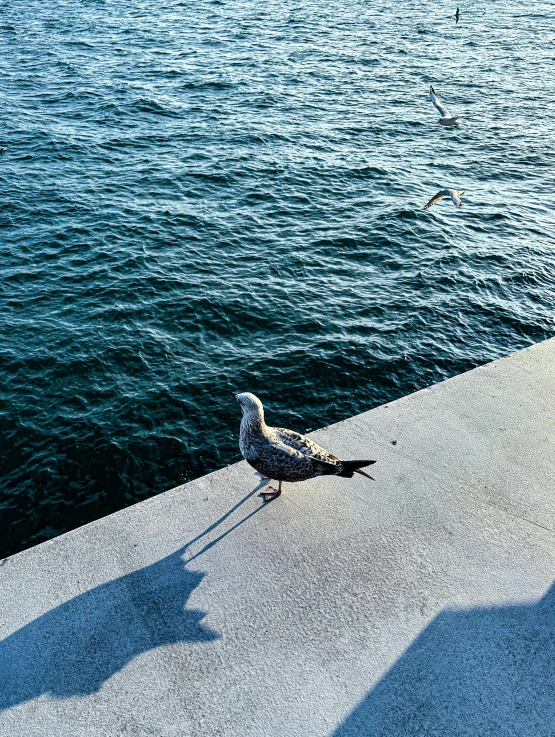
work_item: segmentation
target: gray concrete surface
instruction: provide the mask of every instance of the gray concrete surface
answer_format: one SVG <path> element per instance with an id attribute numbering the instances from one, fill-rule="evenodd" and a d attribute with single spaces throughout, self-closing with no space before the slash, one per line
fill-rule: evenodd
<path id="1" fill-rule="evenodd" d="M 245 463 L 231 466 L 7 559 L 0 568 L 1 616 L 0 671 L 0 734 L 11 737 L 146 736 L 161 737 L 263 735 L 290 737 L 537 736 L 555 735 L 555 492 L 555 343 L 554 339 L 313 434 L 337 456 L 376 457 L 375 482 L 329 478 L 288 486 L 283 496 L 263 507 L 258 496 L 259 480 Z M 280 424 L 268 400 L 267 419 Z"/>

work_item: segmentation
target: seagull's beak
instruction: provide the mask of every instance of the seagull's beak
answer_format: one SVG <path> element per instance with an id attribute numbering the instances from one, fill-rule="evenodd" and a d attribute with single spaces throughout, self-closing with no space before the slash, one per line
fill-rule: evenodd
<path id="1" fill-rule="evenodd" d="M 232 391 L 231 393 L 230 391 L 231 396 L 234 396 L 232 397 L 237 398 L 237 393 Z"/>

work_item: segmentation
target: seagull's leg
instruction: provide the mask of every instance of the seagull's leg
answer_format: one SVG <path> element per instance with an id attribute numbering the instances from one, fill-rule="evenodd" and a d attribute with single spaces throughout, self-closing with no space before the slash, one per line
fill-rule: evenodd
<path id="1" fill-rule="evenodd" d="M 276 498 L 281 495 L 282 491 L 282 482 L 280 479 L 277 491 L 274 487 L 270 486 L 265 491 L 261 492 L 259 496 L 263 498 L 264 502 L 268 502 Z"/>

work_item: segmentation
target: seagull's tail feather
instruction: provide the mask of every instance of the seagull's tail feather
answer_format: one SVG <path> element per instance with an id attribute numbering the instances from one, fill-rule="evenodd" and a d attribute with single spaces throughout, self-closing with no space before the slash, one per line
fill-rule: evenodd
<path id="1" fill-rule="evenodd" d="M 338 476 L 349 478 L 352 478 L 355 472 L 368 478 L 374 481 L 374 478 L 359 469 L 374 464 L 376 460 L 354 460 L 352 461 L 341 461 L 342 469 Z"/>

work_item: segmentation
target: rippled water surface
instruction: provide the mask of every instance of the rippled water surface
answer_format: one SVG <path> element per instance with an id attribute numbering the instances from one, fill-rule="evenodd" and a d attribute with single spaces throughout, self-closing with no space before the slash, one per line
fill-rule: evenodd
<path id="1" fill-rule="evenodd" d="M 304 431 L 337 421 L 540 340 L 555 333 L 555 245 L 553 203 L 555 125 L 555 30 L 553 2 L 478 1 L 462 4 L 459 26 L 452 20 L 455 2 L 188 0 L 184 2 L 73 0 L 60 1 L 8 0 L 0 5 L 0 144 L 8 147 L 0 162 L 0 502 L 5 555 L 237 460 L 239 409 L 228 390 L 254 390 L 267 405 L 268 420 Z M 464 123 L 457 129 L 442 129 L 426 93 L 430 82 Z M 462 210 L 445 201 L 425 213 L 421 206 L 445 185 L 467 190 Z"/>

